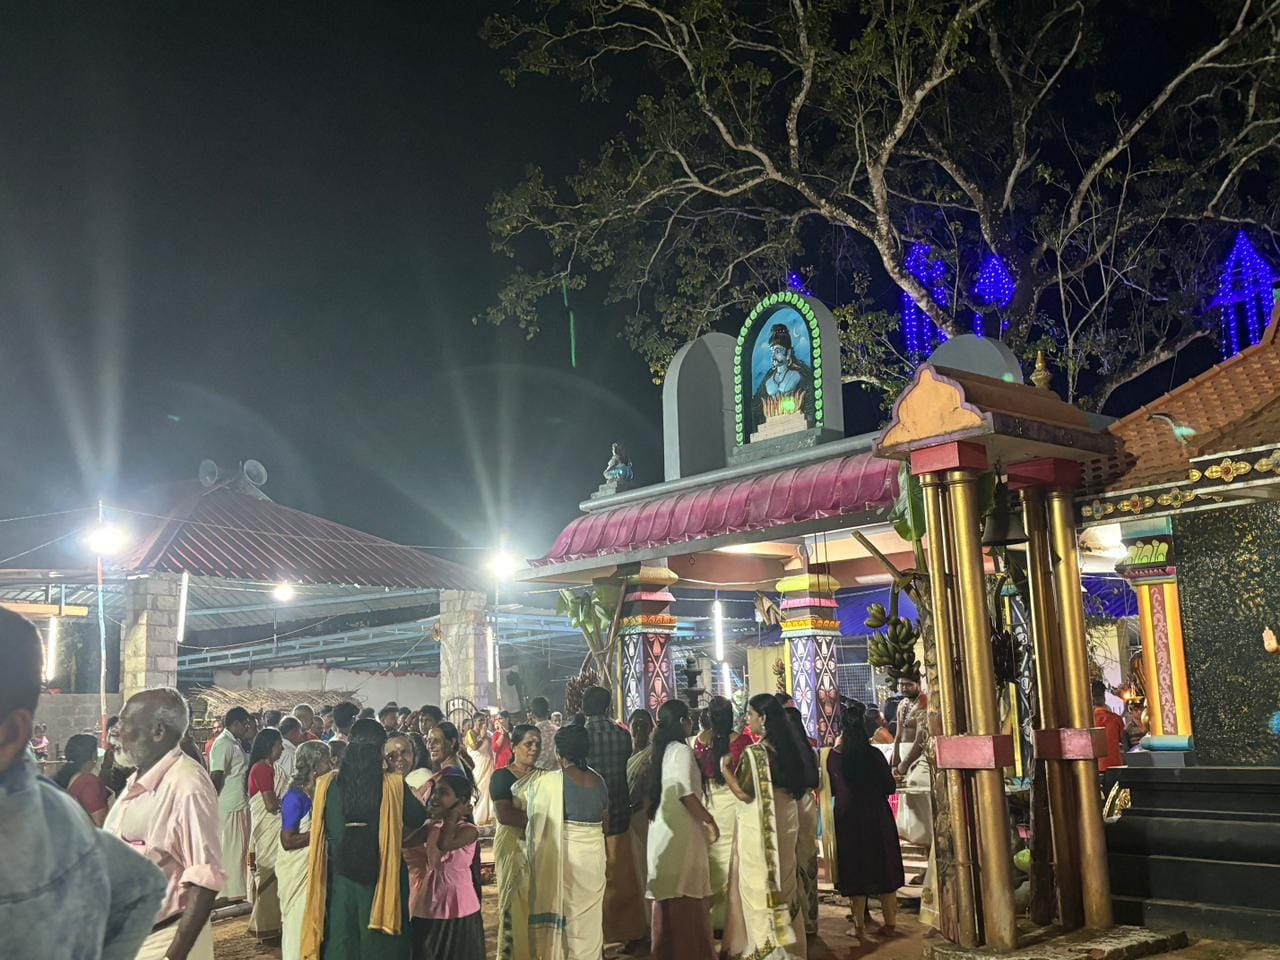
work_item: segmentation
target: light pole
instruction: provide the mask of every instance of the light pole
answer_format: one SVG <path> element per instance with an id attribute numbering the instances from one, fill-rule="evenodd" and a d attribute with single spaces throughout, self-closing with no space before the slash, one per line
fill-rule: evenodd
<path id="1" fill-rule="evenodd" d="M 105 748 L 105 743 L 108 714 L 106 694 L 107 674 L 106 634 L 104 603 L 104 557 L 119 554 L 129 543 L 128 533 L 121 528 L 105 522 L 103 501 L 98 502 L 98 524 L 85 536 L 85 544 L 96 557 L 96 578 L 100 657 L 100 703 L 102 744 Z"/>
<path id="2" fill-rule="evenodd" d="M 498 657 L 500 638 L 500 626 L 499 615 L 501 583 L 510 579 L 522 565 L 519 559 L 504 549 L 499 549 L 490 555 L 486 562 L 485 567 L 494 580 L 494 610 L 488 637 L 487 676 L 488 682 L 495 685 L 495 696 L 501 707 L 501 685 L 497 683 Z"/>
<path id="3" fill-rule="evenodd" d="M 296 597 L 296 589 L 289 583 L 285 581 L 276 585 L 272 591 L 272 596 L 275 603 L 273 607 L 273 656 L 278 654 L 278 614 L 279 606 L 290 602 Z"/>

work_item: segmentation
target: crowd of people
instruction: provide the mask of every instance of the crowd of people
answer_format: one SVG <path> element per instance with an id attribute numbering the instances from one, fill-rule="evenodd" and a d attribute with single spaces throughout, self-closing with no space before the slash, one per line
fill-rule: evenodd
<path id="1" fill-rule="evenodd" d="M 514 960 L 601 960 L 606 943 L 663 960 L 803 958 L 816 927 L 819 819 L 836 890 L 851 899 L 852 936 L 865 936 L 866 897 L 880 900 L 883 935 L 893 935 L 903 868 L 890 798 L 899 783 L 879 746 L 883 720 L 854 701 L 844 707 L 842 738 L 832 750 L 817 751 L 789 697 L 765 694 L 752 697 L 741 716 L 720 696 L 696 713 L 678 699 L 614 722 L 610 692 L 592 687 L 568 724 L 535 697 L 526 716 L 483 713 L 455 726 L 435 707 L 369 709 L 347 701 L 316 711 L 306 704 L 255 713 L 233 706 L 201 751 L 191 738 L 189 705 L 175 689 L 136 693 L 110 725 L 105 754 L 89 734 L 72 737 L 51 780 L 39 776 L 31 745 L 41 663 L 39 638 L 25 620 L 0 610 L 0 853 L 23 869 L 0 878 L 0 916 L 19 937 L 19 955 L 213 960 L 210 918 L 216 905 L 243 899 L 252 905 L 249 930 L 264 941 L 279 939 L 284 960 L 325 957 L 484 960 L 479 843 L 492 830 L 497 892 L 497 956 Z M 42 922 L 54 903 L 78 912 L 75 927 Z"/>

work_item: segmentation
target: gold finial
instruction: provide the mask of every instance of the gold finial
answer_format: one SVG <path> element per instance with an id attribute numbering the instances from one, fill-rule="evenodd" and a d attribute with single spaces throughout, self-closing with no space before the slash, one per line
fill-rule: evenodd
<path id="1" fill-rule="evenodd" d="M 1038 389 L 1049 390 L 1051 385 L 1052 375 L 1047 367 L 1043 351 L 1039 350 L 1037 352 L 1034 370 L 1030 378 L 1032 382 Z"/>

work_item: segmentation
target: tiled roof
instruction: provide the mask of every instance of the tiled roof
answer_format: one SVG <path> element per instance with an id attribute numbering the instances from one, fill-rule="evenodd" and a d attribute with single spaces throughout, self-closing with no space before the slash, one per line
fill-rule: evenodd
<path id="1" fill-rule="evenodd" d="M 896 499 L 898 464 L 866 452 L 761 474 L 587 514 L 572 521 L 559 536 L 546 557 L 532 562 L 531 566 L 545 568 L 587 558 L 612 556 L 659 547 L 772 528 L 829 517 L 861 513 L 890 506 Z"/>
<path id="2" fill-rule="evenodd" d="M 1115 454 L 1085 464 L 1084 487 L 1085 493 L 1118 492 L 1163 484 L 1186 478 L 1192 458 L 1247 449 L 1280 440 L 1280 303 L 1261 341 L 1112 424 L 1108 429 L 1118 442 Z"/>

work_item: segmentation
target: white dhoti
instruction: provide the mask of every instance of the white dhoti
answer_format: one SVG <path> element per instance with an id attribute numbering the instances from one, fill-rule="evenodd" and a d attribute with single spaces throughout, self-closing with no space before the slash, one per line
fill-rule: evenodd
<path id="1" fill-rule="evenodd" d="M 219 895 L 221 899 L 229 900 L 243 900 L 247 898 L 249 889 L 248 852 L 250 820 L 250 810 L 246 807 L 235 811 L 219 810 L 219 837 L 223 866 L 228 878 Z"/>
<path id="2" fill-rule="evenodd" d="M 151 934 L 143 943 L 136 956 L 136 960 L 164 960 L 177 934 L 180 925 L 179 921 Z M 210 923 L 206 923 L 188 954 L 188 960 L 214 960 L 213 938 Z"/>

